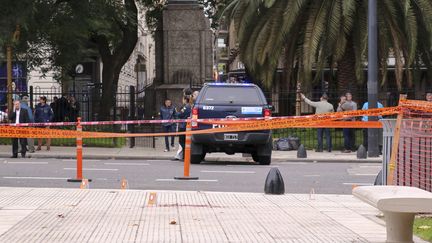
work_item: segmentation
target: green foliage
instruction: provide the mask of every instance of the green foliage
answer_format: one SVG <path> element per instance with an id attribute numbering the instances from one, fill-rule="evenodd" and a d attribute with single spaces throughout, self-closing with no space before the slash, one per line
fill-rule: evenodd
<path id="1" fill-rule="evenodd" d="M 15 29 L 16 24 L 20 26 L 21 32 L 20 38 L 14 49 L 17 58 L 25 59 L 31 67 L 49 64 L 43 67 L 47 70 L 62 70 L 66 75 L 76 63 L 100 55 L 101 45 L 107 47 L 109 54 L 123 51 L 132 53 L 129 49 L 121 49 L 126 37 L 131 42 L 137 41 L 126 35 L 137 35 L 137 10 L 134 1 L 108 0 L 7 0 L 0 10 L 0 44 L 4 45 L 10 42 L 10 37 Z M 96 41 L 96 37 L 102 37 L 107 41 L 102 44 Z"/>
<path id="2" fill-rule="evenodd" d="M 341 60 L 347 48 L 353 48 L 355 54 L 351 58 L 356 60 L 355 68 L 357 79 L 362 80 L 362 71 L 366 60 L 367 48 L 367 0 L 325 0 L 321 1 L 307 0 L 230 0 L 224 11 L 226 17 L 234 23 L 240 49 L 240 57 L 255 79 L 264 80 L 267 85 L 271 85 L 275 70 L 280 60 L 284 60 L 288 72 L 294 72 L 299 80 L 311 82 L 312 69 L 316 67 L 318 76 L 323 67 L 331 60 L 336 63 Z M 396 74 L 398 83 L 401 87 L 404 67 L 412 67 L 424 62 L 431 70 L 432 10 L 432 2 L 428 0 L 397 0 L 393 1 L 378 1 L 379 55 L 383 74 L 387 69 L 387 58 L 391 52 L 396 58 Z M 413 74 L 407 68 L 405 71 L 410 82 Z"/>
<path id="3" fill-rule="evenodd" d="M 429 242 L 432 242 L 432 218 L 428 217 L 422 217 L 420 218 L 416 218 L 414 222 L 414 226 L 413 228 L 414 234 L 425 240 Z"/>

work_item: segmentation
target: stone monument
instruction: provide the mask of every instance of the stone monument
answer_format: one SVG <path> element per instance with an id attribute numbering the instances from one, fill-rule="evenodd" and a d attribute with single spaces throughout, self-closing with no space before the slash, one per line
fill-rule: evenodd
<path id="1" fill-rule="evenodd" d="M 176 105 L 180 105 L 181 103 L 183 89 L 188 87 L 199 88 L 207 80 L 212 80 L 213 56 L 213 34 L 210 28 L 210 23 L 208 19 L 204 14 L 203 6 L 199 4 L 196 0 L 169 0 L 163 12 L 162 26 L 162 30 L 156 38 L 156 45 L 159 50 L 156 54 L 156 68 L 155 95 L 154 99 L 157 110 L 166 98 L 172 99 Z"/>

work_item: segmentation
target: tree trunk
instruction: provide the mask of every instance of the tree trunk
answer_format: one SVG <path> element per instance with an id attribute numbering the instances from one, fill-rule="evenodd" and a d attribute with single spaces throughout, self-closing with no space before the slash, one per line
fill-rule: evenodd
<path id="1" fill-rule="evenodd" d="M 102 96 L 100 101 L 99 112 L 99 120 L 116 120 L 111 114 L 111 110 L 116 109 L 116 96 L 118 84 L 119 77 L 121 69 L 112 68 L 108 65 L 104 66 L 102 72 L 103 83 L 102 86 Z M 107 64 L 112 62 L 106 62 Z"/>
<path id="2" fill-rule="evenodd" d="M 99 35 L 94 36 L 93 39 L 98 47 L 103 63 L 102 78 L 102 94 L 99 113 L 100 120 L 111 120 L 110 111 L 116 109 L 116 96 L 119 78 L 122 67 L 127 62 L 135 47 L 138 40 L 137 8 L 136 5 L 135 0 L 125 0 L 124 2 L 126 10 L 129 16 L 126 23 L 118 22 L 119 27 L 122 32 L 122 40 L 115 46 L 111 46 L 107 36 Z"/>
<path id="3" fill-rule="evenodd" d="M 348 40 L 346 49 L 344 54 L 341 59 L 337 63 L 337 86 L 339 94 L 343 94 L 348 91 L 354 94 L 358 91 L 358 87 L 357 89 L 358 81 L 356 77 L 355 66 L 355 54 L 353 46 L 352 40 Z"/>

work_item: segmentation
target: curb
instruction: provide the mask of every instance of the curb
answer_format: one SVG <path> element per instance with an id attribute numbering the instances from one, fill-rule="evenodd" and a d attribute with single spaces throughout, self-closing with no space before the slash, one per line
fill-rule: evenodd
<path id="1" fill-rule="evenodd" d="M 311 158 L 300 159 L 298 158 L 273 158 L 271 162 L 286 163 L 295 162 L 318 163 L 382 163 L 382 160 L 379 158 L 363 159 L 319 159 L 319 160 Z M 170 160 L 174 158 L 171 156 L 137 156 L 115 155 L 111 156 L 107 155 L 83 155 L 83 159 L 113 160 Z M 49 155 L 41 154 L 28 154 L 26 158 L 39 158 L 62 159 L 75 159 L 77 155 L 56 154 Z M 228 158 L 208 158 L 207 162 L 253 162 L 253 160 L 248 158 L 233 158 Z M 0 158 L 9 158 L 11 154 L 0 153 Z"/>

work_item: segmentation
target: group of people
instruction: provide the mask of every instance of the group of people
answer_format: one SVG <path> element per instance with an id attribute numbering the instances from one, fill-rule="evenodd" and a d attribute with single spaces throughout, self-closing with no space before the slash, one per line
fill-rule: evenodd
<path id="1" fill-rule="evenodd" d="M 315 114 L 321 114 L 334 112 L 335 110 L 332 104 L 328 102 L 328 98 L 327 94 L 323 94 L 318 102 L 314 102 L 309 99 L 303 94 L 301 94 L 302 100 L 307 104 L 315 108 Z M 350 111 L 354 111 L 358 109 L 357 103 L 353 99 L 352 93 L 348 92 L 341 96 L 336 110 L 337 112 Z M 329 152 L 333 151 L 332 150 L 332 139 L 329 128 L 317 128 L 317 141 L 318 145 L 316 151 L 317 152 L 323 152 L 323 140 L 324 134 L 326 138 L 327 150 Z M 344 148 L 342 151 L 344 153 L 350 153 L 355 150 L 355 129 L 351 128 L 343 128 Z M 368 129 L 363 129 L 363 144 L 367 150 L 368 144 Z M 426 101 L 432 102 L 432 91 L 426 93 Z M 365 102 L 362 107 L 362 110 L 368 110 L 369 106 L 368 102 Z M 353 121 L 357 118 L 353 117 L 352 117 L 342 119 L 348 121 Z M 363 121 L 368 121 L 368 116 L 364 116 L 360 119 Z M 377 104 L 377 108 L 383 108 L 382 103 L 378 102 Z M 383 119 L 380 115 L 379 119 Z"/>
<path id="2" fill-rule="evenodd" d="M 191 117 L 192 108 L 195 101 L 198 96 L 199 92 L 197 91 L 193 92 L 190 88 L 183 90 L 182 105 L 180 108 L 176 108 L 172 103 L 171 99 L 166 99 L 163 106 L 161 106 L 159 114 L 162 120 L 186 119 Z M 178 123 L 162 123 L 163 132 L 167 133 L 170 132 L 182 132 L 186 131 L 186 123 L 182 122 L 177 124 Z M 185 147 L 185 135 L 181 135 L 179 138 L 179 147 L 176 155 L 174 159 L 177 160 L 182 160 L 184 155 L 183 156 L 183 151 Z M 175 148 L 175 137 L 171 135 L 171 141 L 169 136 L 165 136 L 165 152 L 169 152 L 171 148 Z"/>
<path id="3" fill-rule="evenodd" d="M 39 98 L 39 102 L 33 111 L 29 105 L 29 96 L 24 96 L 19 100 L 14 100 L 14 105 L 13 110 L 10 114 L 8 118 L 10 122 L 14 124 L 31 123 L 44 123 L 52 121 L 54 116 L 53 112 L 51 108 L 47 103 L 47 99 L 44 95 Z M 26 157 L 26 152 L 34 153 L 37 150 L 41 150 L 42 146 L 42 138 L 38 139 L 38 146 L 35 150 L 34 143 L 34 138 L 12 138 L 12 158 L 17 158 L 20 151 L 22 158 Z M 50 150 L 51 139 L 47 138 L 46 141 L 47 150 Z M 21 149 L 19 150 L 19 144 Z"/>
<path id="4" fill-rule="evenodd" d="M 73 96 L 66 96 L 65 94 L 60 98 L 54 97 L 53 102 L 49 105 L 48 105 L 46 96 L 40 96 L 38 103 L 33 110 L 29 104 L 30 100 L 28 96 L 24 95 L 21 97 L 15 97 L 14 100 L 12 112 L 6 117 L 7 112 L 1 115 L 5 117 L 3 122 L 9 122 L 14 124 L 27 123 L 44 123 L 53 122 L 76 121 L 79 115 L 80 106 Z M 38 145 L 35 150 L 34 139 L 32 138 L 12 138 L 12 158 L 17 158 L 20 152 L 22 157 L 25 157 L 27 152 L 33 153 L 42 149 L 43 141 L 40 137 L 38 140 Z M 48 151 L 50 150 L 51 138 L 46 138 L 46 146 Z"/>
<path id="5" fill-rule="evenodd" d="M 65 94 L 62 94 L 62 95 L 59 99 L 56 95 L 53 99 L 53 101 L 50 105 L 54 113 L 54 116 L 53 121 L 56 122 L 65 122 L 67 121 L 72 122 L 76 122 L 78 117 L 79 117 L 80 108 L 80 104 L 76 100 L 74 96 L 69 96 Z"/>

